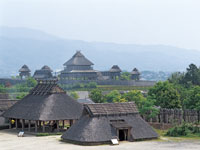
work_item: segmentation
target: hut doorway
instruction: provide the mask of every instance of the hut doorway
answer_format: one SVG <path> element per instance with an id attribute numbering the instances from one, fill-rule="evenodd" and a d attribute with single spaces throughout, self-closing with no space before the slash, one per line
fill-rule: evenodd
<path id="1" fill-rule="evenodd" d="M 127 141 L 128 139 L 128 129 L 120 129 L 119 132 L 118 137 L 120 141 Z"/>

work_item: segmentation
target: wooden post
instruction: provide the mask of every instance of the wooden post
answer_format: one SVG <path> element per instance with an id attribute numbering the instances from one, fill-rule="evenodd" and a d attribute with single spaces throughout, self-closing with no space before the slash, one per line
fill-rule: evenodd
<path id="1" fill-rule="evenodd" d="M 39 121 L 39 128 L 41 128 L 41 121 Z"/>
<path id="2" fill-rule="evenodd" d="M 28 130 L 30 133 L 31 129 L 31 121 L 29 119 L 28 124 Z"/>
<path id="3" fill-rule="evenodd" d="M 63 122 L 63 128 L 64 130 L 65 121 L 64 119 Z"/>
<path id="4" fill-rule="evenodd" d="M 24 131 L 24 127 L 25 121 L 26 120 L 22 119 L 22 131 Z"/>
<path id="5" fill-rule="evenodd" d="M 45 121 L 43 121 L 43 132 L 45 132 Z"/>
<path id="6" fill-rule="evenodd" d="M 59 131 L 59 121 L 57 119 L 56 123 L 57 125 L 57 131 Z"/>
<path id="7" fill-rule="evenodd" d="M 18 119 L 15 120 L 15 126 L 17 130 L 18 128 Z"/>
<path id="8" fill-rule="evenodd" d="M 73 124 L 73 120 L 70 120 L 70 128 Z"/>
<path id="9" fill-rule="evenodd" d="M 38 126 L 37 128 L 38 124 L 37 126 L 38 121 L 35 121 L 35 132 L 37 132 Z"/>

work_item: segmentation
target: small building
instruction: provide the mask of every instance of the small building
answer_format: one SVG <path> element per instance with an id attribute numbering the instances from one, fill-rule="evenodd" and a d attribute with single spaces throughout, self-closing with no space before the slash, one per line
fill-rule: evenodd
<path id="1" fill-rule="evenodd" d="M 93 70 L 93 67 L 91 66 L 95 65 L 89 60 L 79 51 L 77 51 L 73 56 L 72 58 L 67 61 L 64 65 L 65 66 L 63 71 L 61 71 L 60 77 L 61 79 L 74 80 L 95 80 L 99 77 L 98 76 L 99 71 Z"/>
<path id="2" fill-rule="evenodd" d="M 141 118 L 134 102 L 129 102 L 127 103 L 115 103 L 93 104 L 88 104 L 84 105 L 84 108 L 82 116 L 72 127 L 63 134 L 61 138 L 65 141 L 79 144 L 92 145 L 98 144 L 111 143 L 111 139 L 117 139 L 120 141 L 128 140 L 126 141 L 135 141 L 139 140 L 157 138 L 158 134 L 152 129 L 150 125 Z"/>
<path id="3" fill-rule="evenodd" d="M 132 72 L 131 73 L 131 79 L 134 80 L 140 80 L 140 73 L 137 68 L 134 68 Z"/>
<path id="4" fill-rule="evenodd" d="M 113 80 L 120 79 L 121 72 L 122 72 L 118 65 L 113 65 L 109 71 L 102 71 L 101 73 L 103 77 L 103 78 L 108 80 L 109 79 Z"/>
<path id="5" fill-rule="evenodd" d="M 30 77 L 31 74 L 30 73 L 31 71 L 27 65 L 23 65 L 19 71 L 19 75 L 22 80 L 25 76 L 26 79 L 26 77 Z"/>
<path id="6" fill-rule="evenodd" d="M 21 100 L 20 100 L 3 114 L 4 117 L 9 119 L 10 120 L 15 120 L 15 126 L 17 129 L 20 123 L 21 126 L 23 131 L 25 130 L 33 132 L 50 132 L 52 127 L 52 124 L 56 125 L 57 132 L 61 130 L 59 129 L 64 129 L 65 123 L 70 121 L 70 125 L 72 125 L 74 121 L 78 120 L 80 117 L 83 109 L 82 105 L 72 98 L 66 94 L 66 93 L 63 89 L 58 86 L 55 80 L 42 80 L 44 81 L 39 81 L 39 82 L 36 87 L 31 90 L 30 93 Z M 34 127 L 31 126 L 33 123 Z"/>
<path id="7" fill-rule="evenodd" d="M 40 80 L 41 79 L 52 79 L 53 77 L 52 73 L 53 71 L 54 70 L 50 70 L 52 69 L 46 65 L 44 66 L 39 70 L 36 70 L 33 76 L 33 78 Z"/>

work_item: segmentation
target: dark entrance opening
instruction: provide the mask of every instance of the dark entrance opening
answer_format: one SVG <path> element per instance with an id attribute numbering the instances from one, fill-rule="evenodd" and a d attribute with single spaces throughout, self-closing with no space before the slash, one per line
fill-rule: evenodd
<path id="1" fill-rule="evenodd" d="M 120 141 L 124 141 L 128 140 L 128 129 L 122 129 L 124 130 L 119 130 L 119 137 L 118 137 Z"/>

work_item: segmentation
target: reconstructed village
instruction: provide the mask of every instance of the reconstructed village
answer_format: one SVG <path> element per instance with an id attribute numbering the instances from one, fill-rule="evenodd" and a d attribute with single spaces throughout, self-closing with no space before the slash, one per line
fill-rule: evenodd
<path id="1" fill-rule="evenodd" d="M 80 150 L 84 149 L 92 150 L 200 150 L 200 45 L 198 41 L 200 37 L 199 22 L 198 18 L 200 2 L 186 0 L 182 1 L 176 0 L 161 1 L 157 0 L 136 0 L 132 1 L 126 0 L 92 0 L 72 0 L 28 0 L 2 0 L 0 4 L 0 122 L 0 150 Z"/>

